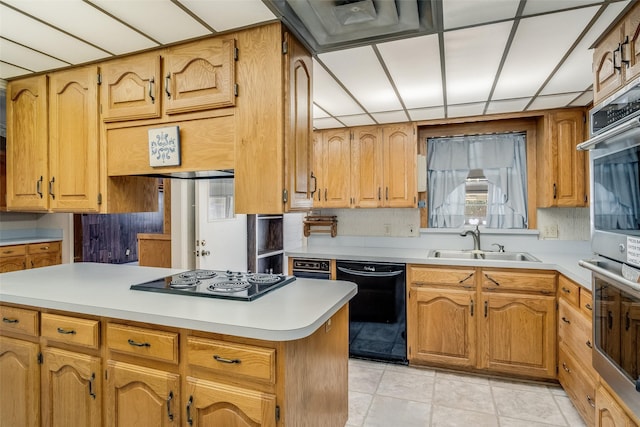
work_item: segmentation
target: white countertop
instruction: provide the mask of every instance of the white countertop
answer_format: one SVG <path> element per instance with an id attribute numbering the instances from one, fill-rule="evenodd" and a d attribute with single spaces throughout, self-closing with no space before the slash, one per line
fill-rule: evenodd
<path id="1" fill-rule="evenodd" d="M 130 290 L 130 285 L 160 278 L 180 271 L 172 269 L 124 265 L 89 263 L 75 263 L 0 274 L 0 302 L 4 302 L 149 323 L 265 340 L 282 341 L 295 340 L 309 336 L 354 296 L 358 287 L 350 282 L 298 278 L 297 280 L 249 302 Z"/>
<path id="2" fill-rule="evenodd" d="M 563 252 L 528 252 L 542 262 L 481 260 L 471 259 L 444 259 L 428 257 L 430 249 L 369 247 L 333 246 L 312 246 L 310 247 L 302 247 L 286 251 L 287 257 L 315 258 L 380 262 L 412 263 L 419 264 L 476 266 L 486 267 L 517 268 L 555 270 L 589 290 L 592 289 L 590 271 L 578 265 L 580 259 L 593 259 L 593 254 L 589 252 L 580 253 L 576 252 L 569 253 Z"/>
<path id="3" fill-rule="evenodd" d="M 23 238 L 9 238 L 5 239 L 0 237 L 0 247 L 7 246 L 24 244 L 39 243 L 58 241 L 62 241 L 62 238 L 50 237 L 27 237 Z"/>

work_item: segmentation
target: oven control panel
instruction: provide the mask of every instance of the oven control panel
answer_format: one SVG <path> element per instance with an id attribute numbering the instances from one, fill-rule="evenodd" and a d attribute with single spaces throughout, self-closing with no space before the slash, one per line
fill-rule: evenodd
<path id="1" fill-rule="evenodd" d="M 326 272 L 330 272 L 330 260 L 305 259 L 293 259 L 293 270 L 303 271 Z"/>

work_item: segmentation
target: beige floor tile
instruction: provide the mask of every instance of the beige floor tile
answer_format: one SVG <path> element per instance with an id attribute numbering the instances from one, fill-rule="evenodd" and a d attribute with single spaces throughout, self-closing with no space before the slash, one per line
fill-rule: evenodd
<path id="1" fill-rule="evenodd" d="M 432 409 L 431 427 L 457 427 L 461 426 L 478 427 L 498 427 L 498 420 L 496 414 L 490 414 L 449 407 L 434 405 Z"/>
<path id="2" fill-rule="evenodd" d="M 436 375 L 436 371 L 432 369 L 428 368 L 408 366 L 404 365 L 392 364 L 388 364 L 385 369 L 386 371 L 406 373 L 409 373 L 413 375 L 422 376 L 434 377 Z"/>
<path id="3" fill-rule="evenodd" d="M 543 423 L 559 426 L 566 426 L 565 419 L 560 410 L 553 397 L 549 392 L 543 393 L 538 391 L 522 390 L 515 388 L 492 387 L 492 391 L 497 410 L 499 416 Z"/>
<path id="4" fill-rule="evenodd" d="M 555 400 L 566 420 L 568 425 L 572 427 L 586 427 L 586 425 L 583 421 L 580 415 L 572 403 L 569 397 L 565 396 L 554 395 Z"/>
<path id="5" fill-rule="evenodd" d="M 434 398 L 433 402 L 437 405 L 491 414 L 495 414 L 496 411 L 493 402 L 490 385 L 486 384 L 480 384 L 469 382 L 453 380 L 449 377 L 443 378 L 437 375 L 435 385 Z"/>
<path id="6" fill-rule="evenodd" d="M 429 376 L 417 375 L 408 372 L 406 373 L 386 370 L 383 375 L 377 390 L 377 395 L 424 402 L 431 402 L 433 395 L 433 384 L 434 378 Z"/>
<path id="7" fill-rule="evenodd" d="M 428 427 L 430 423 L 431 404 L 406 400 L 382 396 L 374 396 L 369 412 L 363 425 L 365 427 Z"/>
<path id="8" fill-rule="evenodd" d="M 529 421 L 520 419 L 516 419 L 507 417 L 499 417 L 499 422 L 500 427 L 551 427 L 555 425 L 543 423 L 533 421 Z"/>
<path id="9" fill-rule="evenodd" d="M 364 393 L 374 394 L 377 389 L 385 369 L 380 369 L 373 367 L 360 364 L 349 364 L 349 391 L 356 391 Z"/>
<path id="10" fill-rule="evenodd" d="M 472 383 L 478 384 L 489 385 L 489 378 L 482 376 L 470 374 L 445 371 L 437 371 L 435 376 L 439 379 L 446 379 L 450 380 L 467 382 Z"/>
<path id="11" fill-rule="evenodd" d="M 372 394 L 358 392 L 356 391 L 349 391 L 349 411 L 347 425 L 354 426 L 362 426 L 363 422 L 371 404 L 373 398 Z"/>
<path id="12" fill-rule="evenodd" d="M 491 386 L 494 386 L 504 388 L 548 394 L 551 394 L 550 388 L 545 384 L 532 382 L 513 380 L 505 378 L 491 378 L 489 381 Z"/>

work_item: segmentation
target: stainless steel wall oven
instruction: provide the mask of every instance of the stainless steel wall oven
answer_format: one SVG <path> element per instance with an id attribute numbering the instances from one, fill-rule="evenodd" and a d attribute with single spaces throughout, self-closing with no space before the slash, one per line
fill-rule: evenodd
<path id="1" fill-rule="evenodd" d="M 640 181 L 640 78 L 591 110 L 591 139 L 579 145 L 578 149 L 590 150 L 591 246 L 596 255 L 594 259 L 580 261 L 580 265 L 591 270 L 594 302 L 593 321 L 593 365 L 601 376 L 636 415 L 640 416 Z"/>

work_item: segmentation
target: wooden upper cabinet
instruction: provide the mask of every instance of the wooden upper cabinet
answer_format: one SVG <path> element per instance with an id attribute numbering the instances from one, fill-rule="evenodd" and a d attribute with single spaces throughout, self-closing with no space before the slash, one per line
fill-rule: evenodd
<path id="1" fill-rule="evenodd" d="M 15 210 L 44 211 L 48 209 L 49 200 L 45 193 L 49 174 L 48 169 L 48 118 L 47 114 L 48 78 L 44 75 L 22 79 L 9 82 L 7 88 L 7 209 Z"/>
<path id="2" fill-rule="evenodd" d="M 51 209 L 55 211 L 97 212 L 99 208 L 98 194 L 99 190 L 99 174 L 100 168 L 98 155 L 99 151 L 98 115 L 98 77 L 99 71 L 96 66 L 88 66 L 50 74 L 49 139 L 50 146 L 49 159 L 50 171 L 47 189 L 50 199 Z"/>
<path id="3" fill-rule="evenodd" d="M 383 202 L 384 207 L 415 207 L 417 202 L 417 172 L 416 168 L 417 158 L 416 128 L 414 123 L 404 124 L 383 127 L 384 151 L 383 155 L 384 165 L 384 180 L 385 184 Z"/>
<path id="4" fill-rule="evenodd" d="M 594 104 L 599 103 L 616 90 L 636 77 L 640 74 L 640 3 L 637 3 L 632 9 L 628 11 L 624 19 L 612 29 L 610 33 L 598 43 L 594 50 L 593 62 L 594 72 Z"/>
<path id="5" fill-rule="evenodd" d="M 168 48 L 164 60 L 164 109 L 167 114 L 173 114 L 204 110 L 235 105 L 235 40 L 231 38 L 220 38 L 208 39 L 184 45 Z"/>
<path id="6" fill-rule="evenodd" d="M 310 180 L 312 140 L 312 73 L 313 67 L 311 55 L 290 33 L 285 32 L 284 37 L 286 49 L 285 56 L 286 63 L 284 68 L 285 74 L 285 136 L 284 140 L 285 148 L 285 189 L 288 193 L 285 210 L 286 211 L 312 208 L 312 193 L 315 183 Z"/>
<path id="7" fill-rule="evenodd" d="M 329 208 L 338 208 L 349 207 L 351 190 L 350 186 L 351 154 L 351 135 L 349 129 L 344 128 L 323 132 L 323 160 L 324 168 L 322 176 L 323 188 L 317 189 L 322 192 L 322 206 Z"/>
<path id="8" fill-rule="evenodd" d="M 325 171 L 323 149 L 324 146 L 323 141 L 323 131 L 317 131 L 313 132 L 312 153 L 312 165 L 311 169 L 312 189 L 312 195 L 313 207 L 323 207 L 323 175 Z"/>
<path id="9" fill-rule="evenodd" d="M 577 145 L 585 140 L 585 112 L 581 109 L 573 109 L 569 110 L 560 110 L 548 113 L 544 117 L 544 141 L 538 147 L 537 183 L 538 187 L 538 207 L 580 207 L 588 205 L 588 180 L 586 152 L 576 150 Z"/>
<path id="10" fill-rule="evenodd" d="M 161 116 L 161 89 L 162 85 L 161 68 L 161 57 L 157 52 L 109 61 L 101 65 L 102 74 L 101 97 L 103 121 L 108 122 L 140 119 L 157 118 Z"/>
<path id="11" fill-rule="evenodd" d="M 354 200 L 354 206 L 364 208 L 373 208 L 381 206 L 383 202 L 384 171 L 383 166 L 383 145 L 382 128 L 375 126 L 369 126 L 367 127 L 359 127 L 354 129 L 354 138 L 351 146 L 352 154 L 352 171 L 351 175 L 352 183 L 352 192 Z"/>

